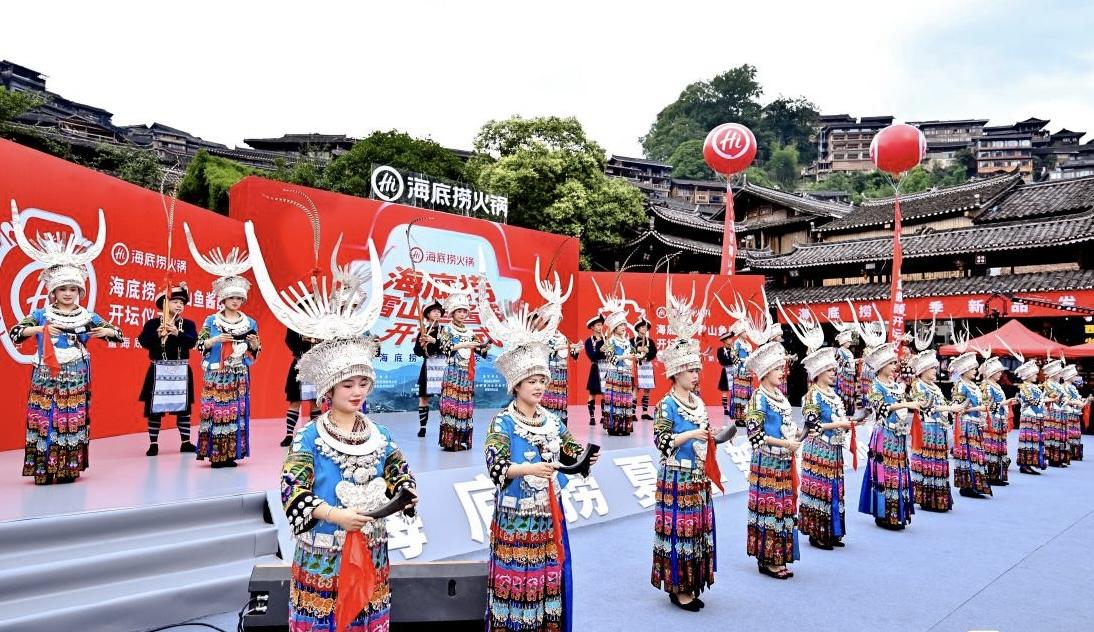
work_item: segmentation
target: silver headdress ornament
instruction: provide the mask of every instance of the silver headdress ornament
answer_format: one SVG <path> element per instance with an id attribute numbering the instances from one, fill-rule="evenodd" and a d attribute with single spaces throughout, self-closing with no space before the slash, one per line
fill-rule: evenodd
<path id="1" fill-rule="evenodd" d="M 920 352 L 923 352 L 931 349 L 933 342 L 936 329 L 936 318 L 933 314 L 930 328 L 925 327 L 922 334 L 917 320 L 914 324 L 914 333 L 912 341 L 915 349 Z"/>
<path id="2" fill-rule="evenodd" d="M 911 363 L 913 374 L 917 376 L 932 368 L 936 368 L 940 364 L 934 351 L 930 349 L 926 349 L 921 351 L 914 356 Z"/>
<path id="3" fill-rule="evenodd" d="M 871 304 L 877 320 L 869 322 L 864 326 L 859 320 L 853 304 L 848 300 L 856 333 L 862 338 L 866 346 L 863 358 L 865 363 L 875 372 L 887 365 L 898 360 L 896 349 L 898 342 L 886 342 L 888 335 L 886 324 L 875 304 Z"/>
<path id="4" fill-rule="evenodd" d="M 310 291 L 301 281 L 278 293 L 272 282 L 258 243 L 252 222 L 248 221 L 244 226 L 248 247 L 253 254 L 254 275 L 259 288 L 272 314 L 287 327 L 304 336 L 324 341 L 304 354 L 298 363 L 299 381 L 316 385 L 318 395 L 324 396 L 340 382 L 352 377 L 364 377 L 375 383 L 375 371 L 371 363 L 376 353 L 375 343 L 362 334 L 374 325 L 379 316 L 382 303 L 382 282 L 379 259 L 372 241 L 367 242 L 371 275 L 368 291 L 368 300 L 364 302 L 365 278 L 356 277 L 344 285 L 336 280 L 329 289 L 326 277 L 313 281 Z"/>
<path id="5" fill-rule="evenodd" d="M 1035 360 L 1031 358 L 1027 360 L 1022 353 L 1016 351 L 1000 336 L 995 336 L 1012 357 L 1021 364 L 1013 370 L 1014 375 L 1020 379 L 1026 381 L 1035 379 L 1040 370 Z"/>
<path id="6" fill-rule="evenodd" d="M 835 316 L 826 316 L 827 321 L 838 331 L 835 339 L 838 344 L 852 343 L 856 335 L 856 328 L 853 324 L 845 323 L 839 316 L 837 312 Z"/>
<path id="7" fill-rule="evenodd" d="M 806 371 L 808 380 L 812 381 L 824 372 L 838 367 L 838 361 L 836 356 L 835 349 L 823 346 L 825 342 L 823 329 L 817 317 L 812 311 L 807 309 L 800 312 L 796 322 L 792 315 L 785 310 L 780 301 L 776 298 L 776 306 L 790 327 L 792 332 L 807 349 L 807 355 L 801 360 Z"/>
<path id="8" fill-rule="evenodd" d="M 971 336 L 967 321 L 964 324 L 964 331 L 958 331 L 951 316 L 949 320 L 952 343 L 960 355 L 950 361 L 949 370 L 952 382 L 965 373 L 978 368 L 977 355 L 976 351 L 969 351 L 970 347 L 969 343 Z"/>
<path id="9" fill-rule="evenodd" d="M 627 306 L 633 307 L 637 315 L 645 312 L 636 301 L 626 298 L 625 291 L 621 284 L 616 283 L 609 295 L 605 296 L 594 277 L 593 284 L 601 303 L 601 313 L 605 320 L 605 327 L 609 335 L 618 325 L 627 324 Z M 615 289 L 619 289 L 619 296 L 615 294 Z"/>
<path id="10" fill-rule="evenodd" d="M 703 304 L 699 307 L 695 308 L 695 285 L 693 281 L 690 297 L 686 299 L 673 294 L 671 286 L 671 276 L 667 276 L 665 292 L 667 307 L 667 324 L 669 332 L 675 337 L 660 354 L 665 370 L 665 375 L 670 378 L 684 371 L 701 368 L 703 356 L 697 336 L 702 333 L 704 316 L 707 312 L 711 284 L 714 277 L 710 277 L 704 292 Z"/>
<path id="11" fill-rule="evenodd" d="M 237 297 L 246 300 L 251 286 L 250 282 L 241 275 L 252 267 L 251 262 L 246 251 L 241 252 L 238 246 L 232 248 L 225 256 L 219 247 L 214 248 L 206 255 L 202 255 L 198 249 L 188 225 L 185 221 L 183 227 L 191 254 L 196 263 L 206 272 L 218 277 L 214 282 L 212 288 L 217 297 L 218 302 L 222 302 L 228 298 Z"/>
<path id="12" fill-rule="evenodd" d="M 534 312 L 541 318 L 549 318 L 557 313 L 561 318 L 561 307 L 571 296 L 573 289 L 573 278 L 571 274 L 565 294 L 562 290 L 562 285 L 559 273 L 554 271 L 552 281 L 545 278 L 541 279 L 540 270 L 540 260 L 538 255 L 535 262 L 535 274 L 537 290 L 546 302 Z"/>
<path id="13" fill-rule="evenodd" d="M 734 295 L 734 305 L 732 309 L 727 306 L 715 292 L 715 299 L 730 318 L 734 319 L 734 323 L 730 327 L 727 333 L 731 336 L 735 336 L 744 332 L 748 325 L 747 314 L 747 309 L 740 295 L 736 293 Z"/>
<path id="14" fill-rule="evenodd" d="M 39 279 L 46 286 L 47 294 L 58 288 L 71 285 L 79 288 L 81 293 L 86 292 L 85 284 L 88 277 L 85 266 L 96 258 L 102 251 L 105 244 L 106 232 L 106 224 L 103 210 L 99 208 L 98 215 L 99 230 L 94 244 L 73 234 L 66 235 L 62 232 L 46 233 L 36 233 L 33 242 L 26 237 L 23 219 L 20 215 L 15 199 L 11 200 L 12 224 L 16 241 L 22 251 L 30 258 L 45 265 L 45 269 L 40 273 Z"/>
<path id="15" fill-rule="evenodd" d="M 481 321 L 491 337 L 504 343 L 505 349 L 495 360 L 494 367 L 505 377 L 509 393 L 523 380 L 536 375 L 550 376 L 549 361 L 550 349 L 547 344 L 556 332 L 560 314 L 550 315 L 542 328 L 527 304 L 522 303 L 503 310 L 500 319 L 489 303 L 484 279 L 480 278 L 478 307 Z"/>
<path id="16" fill-rule="evenodd" d="M 728 307 L 716 293 L 715 298 L 724 311 L 735 321 L 729 332 L 734 335 L 746 334 L 748 338 L 758 346 L 762 345 L 768 341 L 770 321 L 766 292 L 763 290 L 763 298 L 764 306 L 761 314 L 758 318 L 750 316 L 744 302 L 738 293 L 734 295 L 734 304 L 732 308 Z M 760 311 L 760 307 L 753 302 L 752 304 Z"/>

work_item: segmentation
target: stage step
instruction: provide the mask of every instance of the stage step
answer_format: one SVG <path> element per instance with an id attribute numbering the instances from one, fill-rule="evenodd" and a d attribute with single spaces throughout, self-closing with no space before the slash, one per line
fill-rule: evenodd
<path id="1" fill-rule="evenodd" d="M 255 563 L 275 561 L 278 548 L 276 527 L 265 520 L 267 496 L 262 492 L 190 502 L 0 523 L 0 600 L 0 632 L 31 629 L 42 630 L 78 629 L 82 632 L 137 632 L 219 612 L 239 610 L 247 599 L 247 581 Z"/>

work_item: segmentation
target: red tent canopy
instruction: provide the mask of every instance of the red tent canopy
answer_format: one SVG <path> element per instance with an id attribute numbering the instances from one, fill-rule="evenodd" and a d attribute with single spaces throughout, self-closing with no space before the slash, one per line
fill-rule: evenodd
<path id="1" fill-rule="evenodd" d="M 995 331 L 969 340 L 970 350 L 974 347 L 986 350 L 989 346 L 993 355 L 1008 355 L 1008 350 L 1000 340 L 1005 341 L 1010 348 L 1028 358 L 1043 357 L 1049 353 L 1058 358 L 1068 347 L 1031 331 L 1017 320 L 1011 320 Z M 953 344 L 942 346 L 938 353 L 945 356 L 954 356 L 960 354 Z"/>
<path id="2" fill-rule="evenodd" d="M 1068 347 L 1066 348 L 1064 352 L 1065 357 L 1073 359 L 1094 357 L 1094 343 L 1087 343 Z"/>

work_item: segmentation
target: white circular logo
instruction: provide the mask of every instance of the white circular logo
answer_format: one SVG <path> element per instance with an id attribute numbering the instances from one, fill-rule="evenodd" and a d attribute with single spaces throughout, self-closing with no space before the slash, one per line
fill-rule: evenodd
<path id="1" fill-rule="evenodd" d="M 399 171 L 392 167 L 384 165 L 374 169 L 371 175 L 371 188 L 374 194 L 380 199 L 389 202 L 393 202 L 398 201 L 402 197 L 405 190 L 405 184 L 402 176 Z"/>
<path id="2" fill-rule="evenodd" d="M 123 266 L 127 264 L 130 257 L 130 253 L 127 245 L 121 242 L 116 242 L 111 249 L 111 256 L 114 263 L 119 266 Z"/>
<path id="3" fill-rule="evenodd" d="M 656 314 L 657 318 L 661 319 L 665 319 L 667 316 L 667 311 L 665 307 L 661 306 L 656 309 Z"/>
<path id="4" fill-rule="evenodd" d="M 734 160 L 744 155 L 750 148 L 752 144 L 752 137 L 745 128 L 737 124 L 731 123 L 722 126 L 718 129 L 712 143 L 713 150 L 723 159 Z"/>

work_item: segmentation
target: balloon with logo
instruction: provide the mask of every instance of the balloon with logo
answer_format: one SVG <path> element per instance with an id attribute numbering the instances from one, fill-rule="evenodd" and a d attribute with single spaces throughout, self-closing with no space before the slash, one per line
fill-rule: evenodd
<path id="1" fill-rule="evenodd" d="M 731 175 L 745 171 L 754 160 L 757 150 L 756 138 L 750 129 L 738 123 L 726 123 L 716 127 L 709 132 L 705 140 L 703 150 L 704 160 L 711 169 L 727 178 L 726 195 L 726 208 L 720 269 L 722 274 L 734 274 L 737 253 L 734 220 L 733 195 L 728 179 Z"/>
<path id="2" fill-rule="evenodd" d="M 927 142 L 923 133 L 916 127 L 905 124 L 894 124 L 883 129 L 874 136 L 869 150 L 871 159 L 879 170 L 894 175 L 898 175 L 911 169 L 922 162 L 926 154 Z"/>
<path id="3" fill-rule="evenodd" d="M 743 125 L 736 123 L 728 123 L 717 126 L 709 132 L 705 140 L 703 152 L 705 161 L 710 168 L 717 173 L 727 176 L 742 172 L 750 166 L 755 157 L 757 149 L 756 138 L 750 129 Z"/>

